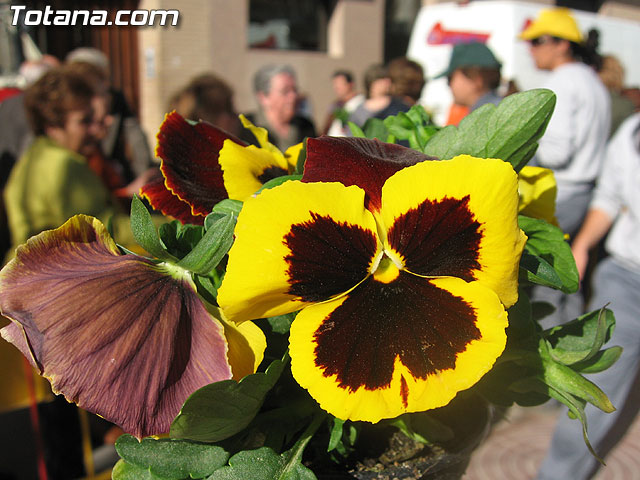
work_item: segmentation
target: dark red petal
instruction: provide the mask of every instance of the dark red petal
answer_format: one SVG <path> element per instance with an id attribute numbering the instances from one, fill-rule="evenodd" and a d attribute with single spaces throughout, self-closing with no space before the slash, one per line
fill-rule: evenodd
<path id="1" fill-rule="evenodd" d="M 406 269 L 415 274 L 427 276 L 453 276 L 469 281 L 475 280 L 474 271 L 480 269 L 479 254 L 481 241 L 483 237 L 482 228 L 469 207 L 469 196 L 459 199 L 444 197 L 440 202 L 427 200 L 397 218 L 389 230 L 388 237 L 390 246 L 403 256 Z"/>
<path id="2" fill-rule="evenodd" d="M 440 371 L 454 368 L 458 354 L 464 352 L 471 341 L 481 338 L 480 332 L 475 325 L 476 315 L 474 308 L 463 299 L 435 286 L 427 280 L 401 271 L 397 279 L 389 283 L 381 283 L 370 277 L 349 294 L 346 300 L 326 318 L 315 334 L 316 350 L 316 366 L 324 371 L 325 376 L 337 375 L 337 383 L 343 388 L 355 391 L 360 387 L 371 390 L 387 387 L 390 383 L 397 357 L 408 368 L 414 378 L 424 379 Z"/>
<path id="3" fill-rule="evenodd" d="M 204 225 L 205 215 L 193 215 L 189 204 L 181 200 L 166 188 L 164 177 L 159 173 L 140 189 L 140 194 L 146 198 L 154 209 L 178 220 L 184 224 Z"/>
<path id="4" fill-rule="evenodd" d="M 413 150 L 399 145 L 385 143 L 374 139 L 323 136 L 319 138 L 308 138 L 307 143 L 307 154 L 302 182 L 340 182 L 347 186 L 357 185 L 366 191 L 365 206 L 371 210 L 379 210 L 381 206 L 381 191 L 385 180 L 402 168 L 427 160 L 436 159 Z"/>
<path id="5" fill-rule="evenodd" d="M 166 116 L 157 136 L 158 140 L 156 155 L 162 159 L 161 169 L 166 180 L 167 187 L 182 200 L 191 205 L 193 214 L 207 215 L 218 202 L 228 197 L 224 184 L 222 170 L 218 162 L 219 153 L 223 146 L 225 140 L 229 139 L 241 145 L 247 144 L 224 131 L 205 122 L 191 124 L 178 114 L 173 112 Z"/>
<path id="6" fill-rule="evenodd" d="M 350 225 L 338 222 L 328 217 L 312 213 L 312 221 L 292 225 L 291 230 L 282 241 L 292 252 L 284 260 L 289 264 L 288 275 L 290 279 L 291 287 L 287 293 L 296 296 L 307 302 L 323 301 L 335 295 L 346 292 L 365 278 L 377 248 L 377 240 L 374 234 L 357 225 Z"/>
<path id="7" fill-rule="evenodd" d="M 77 216 L 58 229 L 40 234 L 18 249 L 17 257 L 0 272 L 0 309 L 13 323 L 2 330 L 2 336 L 20 349 L 51 383 L 54 390 L 85 409 L 94 412 L 119 425 L 127 432 L 140 436 L 165 433 L 187 397 L 195 390 L 214 381 L 231 378 L 223 327 L 211 317 L 186 278 L 169 272 L 166 268 L 136 255 L 120 255 L 102 225 L 89 217 Z"/>

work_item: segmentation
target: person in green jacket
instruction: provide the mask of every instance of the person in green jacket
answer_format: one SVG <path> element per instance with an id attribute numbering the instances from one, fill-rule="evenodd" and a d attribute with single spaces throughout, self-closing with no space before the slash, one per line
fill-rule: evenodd
<path id="1" fill-rule="evenodd" d="M 16 164 L 5 187 L 4 196 L 13 248 L 9 255 L 13 256 L 13 249 L 41 231 L 58 227 L 73 215 L 84 214 L 94 216 L 106 223 L 112 218 L 116 221 L 116 240 L 128 241 L 131 236 L 127 218 L 123 215 L 113 217 L 118 208 L 107 187 L 88 165 L 85 156 L 95 146 L 100 126 L 93 113 L 92 104 L 95 94 L 89 82 L 78 74 L 62 67 L 49 71 L 25 93 L 25 105 L 36 139 Z"/>

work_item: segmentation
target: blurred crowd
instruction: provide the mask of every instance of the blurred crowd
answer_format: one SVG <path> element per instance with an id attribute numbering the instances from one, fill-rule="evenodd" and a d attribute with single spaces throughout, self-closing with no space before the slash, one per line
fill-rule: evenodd
<path id="1" fill-rule="evenodd" d="M 563 323 L 583 313 L 587 302 L 595 309 L 610 301 L 618 319 L 617 342 L 633 353 L 602 383 L 621 405 L 633 390 L 640 357 L 640 303 L 633 290 L 640 285 L 640 254 L 634 241 L 640 239 L 640 101 L 637 90 L 625 86 L 624 67 L 614 55 L 599 55 L 597 32 L 583 33 L 567 9 L 548 9 L 522 33 L 537 68 L 550 72 L 546 86 L 557 94 L 557 106 L 531 164 L 553 169 L 557 184 L 557 224 L 569 235 L 583 282 L 581 291 L 568 297 L 541 287 L 532 293 L 535 299 L 552 303 L 557 311 L 551 322 Z M 44 230 L 57 227 L 74 214 L 84 213 L 112 223 L 117 241 L 126 245 L 131 239 L 127 216 L 132 196 L 158 172 L 158 165 L 141 125 L 122 92 L 110 85 L 110 67 L 106 56 L 96 49 L 83 48 L 73 51 L 62 61 L 50 56 L 24 63 L 20 70 L 27 84 L 26 89 L 0 89 L 0 169 L 3 195 L 0 199 L 0 250 L 8 261 L 17 246 Z M 314 125 L 308 100 L 301 94 L 295 71 L 288 65 L 268 65 L 258 70 L 253 80 L 256 110 L 244 113 L 251 122 L 268 130 L 270 142 L 282 150 L 316 135 L 351 136 L 350 122 L 365 130 L 368 122 L 403 112 L 420 103 L 427 76 L 420 64 L 407 58 L 396 58 L 386 64 L 371 65 L 359 80 L 348 70 L 336 70 L 328 79 L 336 95 L 321 125 Z M 446 124 L 457 125 L 469 113 L 487 104 L 497 104 L 506 96 L 518 91 L 517 86 L 501 78 L 501 62 L 484 43 L 455 44 L 446 71 L 434 73 L 447 79 L 454 100 Z M 239 121 L 232 87 L 212 72 L 195 76 L 167 101 L 167 111 L 175 110 L 187 120 L 208 122 L 253 145 L 258 141 Z M 573 426 L 561 425 L 539 478 L 587 478 L 597 468 Z M 62 462 L 55 434 L 63 417 L 66 426 L 77 424 L 64 401 L 59 406 L 40 409 L 41 429 L 49 478 L 75 478 L 82 475 L 82 452 L 67 452 Z M 627 422 L 636 412 L 605 417 L 590 411 L 589 426 L 593 445 L 604 455 L 608 452 L 613 423 Z M 17 411 L 30 403 L 18 394 L 3 399 L 0 411 Z M 5 365 L 20 364 L 21 358 L 6 342 L 0 342 L 0 355 Z M 96 429 L 102 436 L 93 443 L 113 442 L 114 427 L 105 423 Z M 66 428 L 65 439 L 79 437 L 80 426 Z M 51 401 L 44 386 L 31 401 Z M 34 422 L 27 414 L 19 421 Z"/>

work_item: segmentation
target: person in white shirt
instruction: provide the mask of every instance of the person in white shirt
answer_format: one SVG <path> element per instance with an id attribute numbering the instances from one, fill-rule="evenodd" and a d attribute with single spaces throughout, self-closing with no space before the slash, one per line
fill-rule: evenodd
<path id="1" fill-rule="evenodd" d="M 608 146 L 606 160 L 585 220 L 572 245 L 572 249 L 580 275 L 584 276 L 589 252 L 609 232 L 605 245 L 608 257 L 599 263 L 593 277 L 593 293 L 590 303 L 592 309 L 600 308 L 609 303 L 616 317 L 616 326 L 608 346 L 618 345 L 624 348 L 622 354 L 612 368 L 588 377 L 605 392 L 617 410 L 609 415 L 590 405 L 585 408 L 589 438 L 597 454 L 604 458 L 623 437 L 637 413 L 640 405 L 640 298 L 637 294 L 640 290 L 640 205 L 640 113 L 636 113 L 621 125 Z M 538 480 L 565 478 L 578 480 L 591 478 L 601 466 L 589 452 L 582 439 L 580 422 L 561 415 L 555 430 L 551 446 L 538 474 Z"/>
<path id="2" fill-rule="evenodd" d="M 537 18 L 520 34 L 520 38 L 529 41 L 531 54 L 538 69 L 551 71 L 544 86 L 556 93 L 556 106 L 532 163 L 553 170 L 557 185 L 556 215 L 559 225 L 571 240 L 579 230 L 587 211 L 595 183 L 601 170 L 610 128 L 610 96 L 594 69 L 600 57 L 596 52 L 598 35 L 592 32 L 586 40 L 568 8 L 551 8 L 542 10 Z M 557 308 L 553 316 L 546 317 L 544 326 L 550 326 L 571 320 L 582 313 L 583 301 L 581 293 L 567 296 L 544 287 L 534 289 L 533 298 L 551 303 Z"/>

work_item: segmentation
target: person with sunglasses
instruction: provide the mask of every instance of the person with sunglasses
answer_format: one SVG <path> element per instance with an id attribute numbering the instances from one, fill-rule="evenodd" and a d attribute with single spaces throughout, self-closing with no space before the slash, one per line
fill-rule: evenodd
<path id="1" fill-rule="evenodd" d="M 596 180 L 600 174 L 605 156 L 605 150 L 610 128 L 610 100 L 608 92 L 596 72 L 601 57 L 597 53 L 597 32 L 591 31 L 587 39 L 583 36 L 575 19 L 568 8 L 549 8 L 541 11 L 536 19 L 527 26 L 519 37 L 529 42 L 529 50 L 537 68 L 550 72 L 543 86 L 556 93 L 556 106 L 532 163 L 553 170 L 557 184 L 556 215 L 560 227 L 572 239 L 581 227 L 586 214 Z M 581 292 L 569 296 L 545 287 L 537 287 L 533 293 L 533 299 L 550 303 L 556 307 L 554 314 L 545 319 L 545 327 L 561 324 L 574 318 L 582 313 L 584 303 Z"/>

